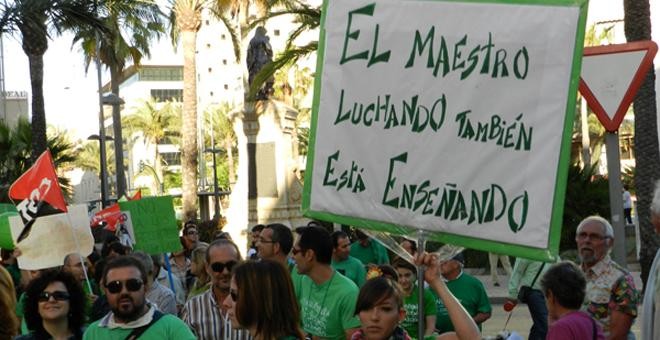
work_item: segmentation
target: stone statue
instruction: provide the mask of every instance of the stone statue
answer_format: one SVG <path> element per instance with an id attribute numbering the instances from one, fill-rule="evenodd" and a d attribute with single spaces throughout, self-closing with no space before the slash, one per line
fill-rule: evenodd
<path id="1" fill-rule="evenodd" d="M 249 43 L 246 61 L 249 74 L 249 85 L 252 85 L 255 78 L 261 69 L 273 59 L 273 52 L 269 41 L 269 37 L 266 35 L 267 31 L 264 27 L 260 26 L 256 30 L 255 34 Z M 258 91 L 255 98 L 257 100 L 266 100 L 273 92 L 274 77 L 270 77 Z"/>

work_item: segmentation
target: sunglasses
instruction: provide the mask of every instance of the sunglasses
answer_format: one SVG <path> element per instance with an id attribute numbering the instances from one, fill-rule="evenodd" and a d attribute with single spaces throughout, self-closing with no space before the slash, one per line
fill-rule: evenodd
<path id="1" fill-rule="evenodd" d="M 109 282 L 105 286 L 108 291 L 113 294 L 116 294 L 121 292 L 124 286 L 126 287 L 127 291 L 131 292 L 135 292 L 141 289 L 143 285 L 143 281 L 141 279 L 133 278 L 122 282 L 118 280 Z"/>
<path id="2" fill-rule="evenodd" d="M 230 290 L 230 296 L 232 300 L 232 301 L 237 302 L 238 302 L 238 292 L 233 290 Z"/>
<path id="3" fill-rule="evenodd" d="M 222 262 L 215 262 L 211 264 L 211 267 L 213 271 L 219 273 L 223 272 L 226 267 L 228 269 L 227 270 L 231 272 L 232 268 L 238 263 L 235 261 L 229 261 L 224 263 Z"/>
<path id="4" fill-rule="evenodd" d="M 62 291 L 56 291 L 52 292 L 42 291 L 38 297 L 38 301 L 41 302 L 45 302 L 49 301 L 51 297 L 55 300 L 58 301 L 66 301 L 70 299 L 70 295 L 66 292 Z"/>

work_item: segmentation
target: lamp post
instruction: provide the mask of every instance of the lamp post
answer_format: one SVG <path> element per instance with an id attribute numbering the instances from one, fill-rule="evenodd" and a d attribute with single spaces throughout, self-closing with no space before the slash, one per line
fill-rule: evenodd
<path id="1" fill-rule="evenodd" d="M 98 140 L 100 144 L 99 146 L 100 154 L 100 169 L 101 191 L 101 203 L 103 208 L 105 208 L 107 204 L 108 194 L 108 186 L 107 161 L 106 155 L 105 142 L 109 140 L 113 140 L 112 136 L 106 136 L 104 132 L 103 128 L 100 129 L 101 135 L 92 134 L 86 139 L 91 140 Z"/>
<path id="2" fill-rule="evenodd" d="M 212 153 L 213 170 L 214 188 L 214 210 L 215 210 L 213 219 L 217 220 L 220 216 L 219 193 L 218 183 L 217 172 L 216 153 L 223 151 L 220 149 L 216 149 L 214 146 L 213 148 L 205 149 L 205 152 L 209 152 Z M 213 139 L 212 141 L 212 147 L 213 145 Z"/>
<path id="3" fill-rule="evenodd" d="M 113 132 L 115 137 L 114 140 L 115 157 L 116 179 L 116 187 L 117 199 L 121 198 L 121 196 L 126 195 L 126 181 L 124 172 L 123 149 L 122 129 L 121 124 L 120 105 L 124 104 L 124 100 L 112 92 L 102 97 L 102 104 L 112 106 Z"/>

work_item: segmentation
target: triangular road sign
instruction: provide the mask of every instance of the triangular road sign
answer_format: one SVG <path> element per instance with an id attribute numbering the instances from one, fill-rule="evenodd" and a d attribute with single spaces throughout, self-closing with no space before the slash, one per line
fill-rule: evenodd
<path id="1" fill-rule="evenodd" d="M 651 66 L 658 47 L 654 41 L 640 41 L 623 44 L 590 47 L 584 48 L 584 53 L 579 90 L 606 130 L 610 132 L 616 132 L 620 125 L 630 104 L 633 100 L 647 73 Z"/>

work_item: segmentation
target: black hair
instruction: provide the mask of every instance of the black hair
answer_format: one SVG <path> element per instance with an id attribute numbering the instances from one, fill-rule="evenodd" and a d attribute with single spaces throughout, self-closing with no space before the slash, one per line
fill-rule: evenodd
<path id="1" fill-rule="evenodd" d="M 356 301 L 355 314 L 356 316 L 362 311 L 368 310 L 372 308 L 377 304 L 383 300 L 394 296 L 398 308 L 403 308 L 403 293 L 398 283 L 391 279 L 381 276 L 368 280 L 361 288 Z"/>
<path id="2" fill-rule="evenodd" d="M 24 302 L 24 313 L 25 319 L 28 329 L 33 331 L 36 339 L 48 339 L 52 337 L 43 327 L 43 320 L 39 312 L 39 296 L 50 283 L 59 282 L 63 283 L 66 288 L 69 295 L 69 312 L 67 318 L 69 330 L 73 333 L 76 339 L 82 339 L 81 327 L 85 324 L 85 310 L 86 300 L 85 293 L 80 283 L 72 274 L 59 270 L 51 270 L 42 271 L 39 276 L 31 281 L 26 288 L 26 298 Z"/>
<path id="3" fill-rule="evenodd" d="M 332 241 L 330 234 L 324 227 L 318 226 L 307 226 L 309 227 L 299 228 L 296 231 L 300 230 L 300 236 L 298 244 L 302 251 L 309 250 L 314 250 L 316 261 L 323 264 L 330 264 L 332 259 L 332 254 L 333 250 Z"/>
<path id="4" fill-rule="evenodd" d="M 400 242 L 402 243 L 407 241 L 408 242 L 411 244 L 411 249 L 415 254 L 417 251 L 417 245 L 415 241 L 413 240 L 408 239 L 404 239 Z"/>
<path id="5" fill-rule="evenodd" d="M 251 228 L 251 232 L 261 232 L 266 226 L 262 224 L 257 224 Z"/>
<path id="6" fill-rule="evenodd" d="M 102 249 L 102 257 L 107 257 L 110 253 L 111 251 L 116 253 L 120 255 L 125 255 L 128 253 L 127 248 L 118 241 L 114 241 L 112 242 L 104 245 Z"/>
<path id="7" fill-rule="evenodd" d="M 104 266 L 103 270 L 103 274 L 102 278 L 104 284 L 106 281 L 108 272 L 112 269 L 127 267 L 133 267 L 137 268 L 140 272 L 142 281 L 147 284 L 147 271 L 143 264 L 140 260 L 133 256 L 123 255 L 112 259 Z"/>
<path id="8" fill-rule="evenodd" d="M 401 259 L 398 259 L 394 261 L 392 265 L 395 268 L 402 268 L 407 269 L 411 271 L 415 274 L 417 273 L 417 268 L 412 264 L 405 260 Z"/>
<path id="9" fill-rule="evenodd" d="M 333 248 L 336 248 L 338 245 L 339 239 L 348 238 L 349 238 L 348 234 L 346 232 L 342 231 L 336 231 L 331 234 Z"/>
<path id="10" fill-rule="evenodd" d="M 564 261 L 553 265 L 548 269 L 541 279 L 540 283 L 543 291 L 546 296 L 551 292 L 556 301 L 563 307 L 576 310 L 581 308 L 586 292 L 586 279 L 579 267 L 572 262 L 568 261 Z"/>
<path id="11" fill-rule="evenodd" d="M 293 246 L 293 235 L 290 228 L 282 224 L 278 223 L 268 224 L 265 228 L 272 229 L 272 241 L 279 244 L 283 254 L 288 254 Z"/>

